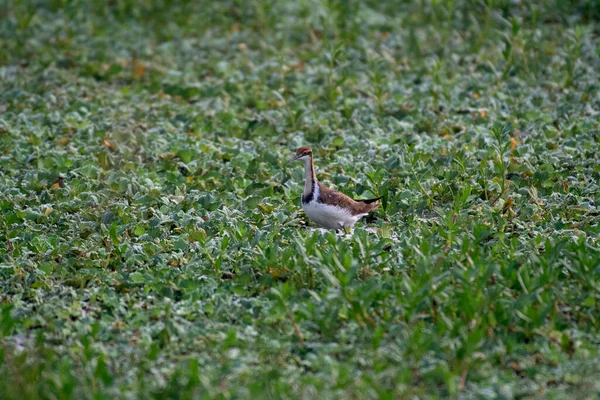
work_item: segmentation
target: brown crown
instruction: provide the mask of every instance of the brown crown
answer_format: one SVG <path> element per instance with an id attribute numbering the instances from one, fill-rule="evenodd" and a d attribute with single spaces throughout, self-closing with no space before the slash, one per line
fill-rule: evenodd
<path id="1" fill-rule="evenodd" d="M 311 148 L 307 147 L 301 147 L 297 149 L 296 154 L 297 156 L 301 156 L 309 154 L 312 154 L 312 152 Z"/>

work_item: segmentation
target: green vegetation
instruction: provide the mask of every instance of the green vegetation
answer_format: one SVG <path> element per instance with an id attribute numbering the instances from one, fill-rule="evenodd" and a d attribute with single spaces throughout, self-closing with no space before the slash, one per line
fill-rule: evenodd
<path id="1" fill-rule="evenodd" d="M 588 398 L 600 395 L 600 6 L 596 0 L 480 0 L 328 1 L 6 0 L 0 4 L 0 262 L 0 399 L 202 398 Z M 284 163 L 301 144 L 314 147 L 320 180 L 354 197 L 385 196 L 375 215 L 358 223 L 353 235 L 341 236 L 312 229 L 301 212 L 302 165 Z"/>

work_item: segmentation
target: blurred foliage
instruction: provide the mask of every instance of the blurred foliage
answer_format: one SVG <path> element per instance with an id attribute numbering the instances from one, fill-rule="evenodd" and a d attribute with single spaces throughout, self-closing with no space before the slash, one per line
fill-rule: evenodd
<path id="1" fill-rule="evenodd" d="M 600 177 L 599 2 L 591 0 L 559 1 L 480 0 L 316 1 L 4 0 L 0 6 L 0 399 L 174 398 L 594 398 L 600 393 L 600 320 Z M 355 197 L 383 196 L 381 208 L 346 237 L 313 229 L 300 209 L 303 173 L 301 166 L 284 163 L 299 145 L 313 146 L 320 180 Z"/>

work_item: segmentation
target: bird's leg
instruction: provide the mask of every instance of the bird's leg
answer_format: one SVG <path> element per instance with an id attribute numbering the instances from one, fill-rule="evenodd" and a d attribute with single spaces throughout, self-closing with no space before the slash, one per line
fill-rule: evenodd
<path id="1" fill-rule="evenodd" d="M 348 227 L 343 225 L 344 224 L 340 224 L 340 229 L 343 233 L 344 231 L 344 236 L 347 235 L 351 232 L 351 228 Z"/>

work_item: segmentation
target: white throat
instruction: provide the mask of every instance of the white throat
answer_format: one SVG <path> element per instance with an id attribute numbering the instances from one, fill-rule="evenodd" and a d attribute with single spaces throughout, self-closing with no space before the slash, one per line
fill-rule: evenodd
<path id="1" fill-rule="evenodd" d="M 304 157 L 303 159 L 305 170 L 305 180 L 304 191 L 303 193 L 304 197 L 308 197 L 312 192 L 313 196 L 314 201 L 318 196 L 318 186 L 316 176 L 314 170 L 314 166 L 312 162 L 312 157 Z"/>

